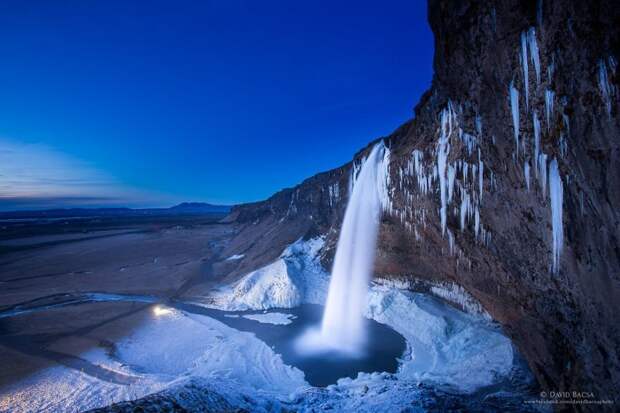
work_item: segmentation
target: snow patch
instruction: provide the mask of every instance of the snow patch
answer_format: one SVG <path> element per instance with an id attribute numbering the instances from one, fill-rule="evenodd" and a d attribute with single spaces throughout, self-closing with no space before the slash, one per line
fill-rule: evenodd
<path id="1" fill-rule="evenodd" d="M 243 254 L 236 254 L 231 256 L 227 258 L 226 257 L 226 261 L 240 260 L 240 259 L 244 258 L 245 255 Z"/>

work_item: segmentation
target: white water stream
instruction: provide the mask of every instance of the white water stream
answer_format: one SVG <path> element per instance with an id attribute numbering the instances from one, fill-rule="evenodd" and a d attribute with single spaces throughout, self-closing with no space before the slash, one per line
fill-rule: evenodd
<path id="1" fill-rule="evenodd" d="M 311 351 L 334 350 L 354 355 L 362 352 L 366 339 L 364 312 L 366 307 L 369 283 L 373 270 L 378 229 L 382 206 L 382 191 L 386 168 L 383 164 L 386 147 L 381 142 L 374 146 L 361 168 L 358 176 L 352 175 L 352 190 L 346 210 L 337 247 L 321 329 L 309 333 L 303 337 L 300 344 L 304 348 Z"/>

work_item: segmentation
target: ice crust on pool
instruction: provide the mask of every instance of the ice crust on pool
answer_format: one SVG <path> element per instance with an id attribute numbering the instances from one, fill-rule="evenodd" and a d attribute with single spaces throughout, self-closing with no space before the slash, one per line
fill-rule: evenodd
<path id="1" fill-rule="evenodd" d="M 470 314 L 460 311 L 426 295 L 411 292 L 392 282 L 374 283 L 370 288 L 366 316 L 380 323 L 388 325 L 403 336 L 408 344 L 408 351 L 404 354 L 396 378 L 413 381 L 430 380 L 434 382 L 452 386 L 461 392 L 471 392 L 480 387 L 490 385 L 509 373 L 513 365 L 514 353 L 510 340 L 491 323 L 489 315 L 458 285 L 435 285 L 430 289 L 433 293 L 466 309 Z M 318 261 L 318 255 L 324 241 L 322 237 L 306 241 L 299 240 L 287 248 L 277 261 L 247 275 L 230 287 L 220 289 L 216 294 L 213 306 L 227 310 L 260 310 L 274 308 L 291 308 L 303 303 L 322 303 L 320 297 L 325 298 L 329 277 Z"/>
<path id="2" fill-rule="evenodd" d="M 273 313 L 251 314 L 244 315 L 241 317 L 248 319 L 256 321 L 260 323 L 272 324 L 277 325 L 287 325 L 292 323 L 295 317 L 294 315 L 290 314 L 276 312 L 272 312 Z"/>

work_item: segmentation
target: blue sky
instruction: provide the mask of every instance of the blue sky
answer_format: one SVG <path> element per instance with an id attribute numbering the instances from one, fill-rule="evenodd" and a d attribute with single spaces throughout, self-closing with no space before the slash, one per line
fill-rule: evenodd
<path id="1" fill-rule="evenodd" d="M 82 205 L 159 206 L 184 201 L 238 203 L 263 199 L 312 175 L 346 163 L 356 151 L 375 138 L 386 135 L 412 116 L 412 108 L 431 83 L 433 40 L 426 19 L 426 1 L 343 2 L 311 1 L 173 1 L 132 2 L 66 0 L 61 2 L 4 1 L 0 11 L 0 209 Z"/>

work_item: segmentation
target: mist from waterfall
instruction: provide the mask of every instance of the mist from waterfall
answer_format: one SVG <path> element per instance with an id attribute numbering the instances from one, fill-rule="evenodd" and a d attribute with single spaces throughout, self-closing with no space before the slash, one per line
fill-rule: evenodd
<path id="1" fill-rule="evenodd" d="M 353 355 L 362 353 L 366 339 L 366 334 L 364 313 L 367 302 L 367 295 L 374 264 L 377 236 L 380 217 L 386 192 L 387 172 L 387 159 L 389 163 L 389 151 L 381 141 L 374 146 L 360 169 L 353 167 L 351 191 L 344 218 L 337 246 L 322 324 L 319 331 L 308 332 L 300 341 L 300 346 L 306 351 L 316 351 L 333 350 Z"/>

